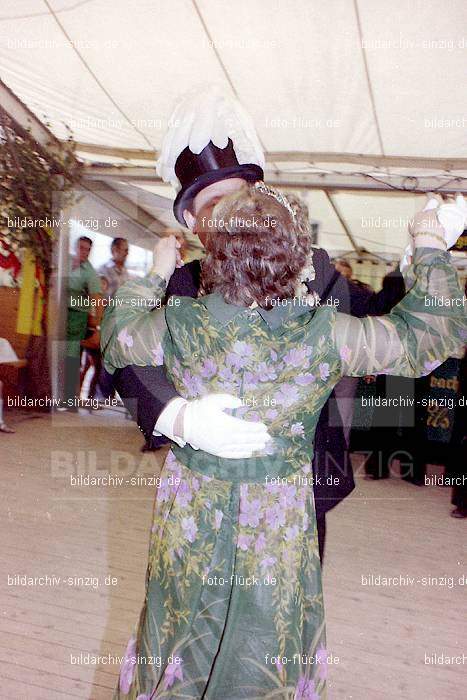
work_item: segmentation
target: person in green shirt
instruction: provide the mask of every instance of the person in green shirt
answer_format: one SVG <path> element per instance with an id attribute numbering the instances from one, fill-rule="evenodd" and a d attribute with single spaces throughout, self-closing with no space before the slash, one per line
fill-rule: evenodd
<path id="1" fill-rule="evenodd" d="M 71 261 L 71 269 L 68 279 L 68 310 L 66 335 L 65 382 L 64 408 L 72 411 L 77 410 L 77 403 L 76 398 L 79 394 L 79 376 L 81 345 L 81 341 L 85 338 L 88 325 L 88 315 L 92 315 L 94 322 L 94 333 L 96 340 L 100 330 L 100 320 L 103 312 L 100 279 L 88 259 L 92 246 L 92 240 L 86 236 L 81 236 L 78 240 L 76 246 L 76 252 Z"/>

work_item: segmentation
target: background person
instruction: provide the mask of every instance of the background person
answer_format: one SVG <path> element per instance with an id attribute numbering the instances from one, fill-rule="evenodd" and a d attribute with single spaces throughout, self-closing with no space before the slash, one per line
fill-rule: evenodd
<path id="1" fill-rule="evenodd" d="M 373 407 L 371 419 L 372 423 L 369 431 L 361 431 L 357 439 L 358 426 L 353 432 L 352 439 L 357 452 L 363 451 L 369 454 L 365 462 L 365 471 L 367 476 L 373 479 L 388 478 L 390 474 L 390 464 L 397 455 L 397 432 L 400 425 L 410 425 L 410 416 L 407 416 L 407 410 L 397 407 L 384 407 Z M 383 279 L 381 292 L 373 298 L 369 314 L 376 316 L 388 314 L 394 306 L 401 301 L 406 292 L 405 282 L 401 271 L 397 269 L 387 274 Z M 360 384 L 362 389 L 360 399 L 364 396 L 365 385 L 373 384 L 372 395 L 383 399 L 394 397 L 404 396 L 413 392 L 414 381 L 405 377 L 386 376 L 383 374 L 378 376 L 370 375 L 361 379 Z"/>
<path id="2" fill-rule="evenodd" d="M 467 348 L 462 360 L 459 377 L 459 386 L 458 399 L 455 414 L 454 428 L 449 457 L 446 466 L 446 475 L 456 479 L 456 483 L 452 490 L 452 498 L 451 503 L 455 506 L 451 513 L 451 517 L 462 519 L 467 518 L 467 407 L 466 403 L 467 399 Z M 465 292 L 467 297 L 467 284 Z"/>
<path id="3" fill-rule="evenodd" d="M 446 475 L 455 477 L 457 482 L 452 491 L 452 498 L 451 502 L 455 507 L 451 513 L 453 518 L 467 518 L 467 344 L 460 365 L 458 393 L 455 412 L 453 435 L 451 442 L 451 449 L 448 461 L 446 465 Z M 464 294 L 467 299 L 467 281 L 464 288 Z"/>
<path id="4" fill-rule="evenodd" d="M 98 270 L 99 275 L 106 280 L 106 290 L 103 294 L 107 300 L 112 299 L 120 286 L 131 278 L 125 264 L 129 251 L 129 245 L 127 240 L 123 237 L 115 237 L 112 241 L 110 246 L 111 256 L 110 260 L 101 266 Z M 91 384 L 92 398 L 98 390 L 101 396 L 99 397 L 105 400 L 113 396 L 115 391 L 112 378 L 102 365 L 100 354 L 99 345 L 90 350 L 94 355 L 93 359 L 95 367 L 95 373 Z"/>
<path id="5" fill-rule="evenodd" d="M 99 390 L 102 398 L 106 398 L 113 395 L 112 376 L 103 368 L 100 346 L 100 331 L 98 336 L 94 334 L 93 330 L 88 327 L 87 335 L 89 334 L 93 340 L 90 346 L 86 339 L 81 342 L 82 354 L 80 372 L 80 388 L 81 392 L 88 372 L 92 367 L 92 376 L 89 383 L 88 394 L 88 398 L 94 399 Z M 105 310 L 105 302 L 107 298 L 109 285 L 106 276 L 99 275 L 104 308 Z M 97 339 L 99 339 L 99 344 L 96 346 Z"/>
<path id="6" fill-rule="evenodd" d="M 129 247 L 127 239 L 121 237 L 117 237 L 112 240 L 110 249 L 111 251 L 111 257 L 109 261 L 101 266 L 98 270 L 98 274 L 107 279 L 107 289 L 106 294 L 108 298 L 112 298 L 120 286 L 128 280 L 130 276 L 126 268 L 125 264 L 129 251 Z"/>
<path id="7" fill-rule="evenodd" d="M 7 425 L 8 424 L 4 421 L 3 412 L 3 383 L 0 379 L 0 432 L 5 433 L 15 433 L 15 430 Z"/>
<path id="8" fill-rule="evenodd" d="M 71 271 L 68 278 L 68 308 L 66 337 L 67 335 L 65 365 L 65 404 L 62 408 L 72 411 L 77 411 L 78 407 L 76 399 L 79 398 L 81 347 L 81 342 L 85 339 L 90 315 L 90 308 L 89 301 L 94 302 L 94 328 L 88 342 L 99 342 L 100 321 L 103 313 L 101 289 L 101 284 L 98 276 L 88 259 L 90 254 L 93 242 L 88 236 L 81 236 L 76 242 L 76 252 L 71 261 Z"/>
<path id="9" fill-rule="evenodd" d="M 353 278 L 353 269 L 349 262 L 343 259 L 339 259 L 334 262 L 335 269 L 344 277 L 349 280 Z"/>

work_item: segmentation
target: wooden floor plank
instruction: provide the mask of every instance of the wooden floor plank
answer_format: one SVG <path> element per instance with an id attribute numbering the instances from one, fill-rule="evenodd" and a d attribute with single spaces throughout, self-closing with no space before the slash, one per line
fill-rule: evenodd
<path id="1" fill-rule="evenodd" d="M 18 433 L 1 438 L 2 478 L 0 521 L 3 543 L 0 553 L 0 698 L 109 700 L 119 672 L 117 663 L 90 665 L 70 663 L 81 654 L 121 657 L 139 614 L 143 598 L 148 543 L 154 492 L 153 487 L 72 487 L 69 477 L 58 476 L 53 462 L 59 449 L 74 472 L 94 462 L 101 471 L 111 467 L 122 453 L 136 472 L 158 473 L 164 453 L 158 453 L 143 464 L 140 434 L 130 422 L 115 414 L 99 410 L 99 416 L 81 413 L 71 418 L 42 416 L 34 420 L 11 416 Z M 450 519 L 449 490 L 433 488 L 418 489 L 396 479 L 371 483 L 358 478 L 356 492 L 328 515 L 328 534 L 324 572 L 324 586 L 329 651 L 340 661 L 329 668 L 329 696 L 331 700 L 461 700 L 464 696 L 465 665 L 442 666 L 426 664 L 424 654 L 443 653 L 454 656 L 467 651 L 467 637 L 460 617 L 465 607 L 465 586 L 415 585 L 383 587 L 364 583 L 371 576 L 409 576 L 414 579 L 451 577 L 456 580 L 465 572 L 465 522 Z M 8 575 L 97 577 L 100 583 L 107 574 L 117 578 L 117 586 L 66 585 L 51 587 L 8 585 Z"/>

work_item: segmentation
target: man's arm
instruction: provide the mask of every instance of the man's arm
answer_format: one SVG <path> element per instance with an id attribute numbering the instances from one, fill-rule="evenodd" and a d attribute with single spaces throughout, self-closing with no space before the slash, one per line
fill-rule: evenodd
<path id="1" fill-rule="evenodd" d="M 385 277 L 382 289 L 378 292 L 370 292 L 354 282 L 348 280 L 335 270 L 334 266 L 331 262 L 328 254 L 322 247 L 314 250 L 313 261 L 316 271 L 316 278 L 308 286 L 310 292 L 316 291 L 321 298 L 321 305 L 328 301 L 334 303 L 340 312 L 359 317 L 370 315 L 374 316 L 386 313 L 401 300 L 405 293 L 404 278 L 398 269 Z"/>
<path id="2" fill-rule="evenodd" d="M 172 383 L 168 380 L 163 366 L 150 366 L 142 367 L 134 365 L 130 365 L 124 368 L 116 370 L 114 377 L 114 385 L 128 410 L 148 442 L 151 442 L 155 427 L 160 415 L 171 400 L 179 396 Z M 157 439 L 159 444 L 168 443 L 168 439 L 163 436 Z"/>
<path id="3" fill-rule="evenodd" d="M 344 313 L 350 313 L 350 308 L 351 300 L 348 282 L 335 268 L 331 262 L 327 251 L 322 248 L 315 248 L 313 251 L 313 265 L 315 269 L 315 279 L 307 282 L 307 286 L 310 293 L 316 293 L 320 298 L 321 306 L 327 303 L 331 304 L 337 302 L 336 307 Z"/>
<path id="4" fill-rule="evenodd" d="M 383 315 L 390 312 L 393 307 L 400 302 L 405 295 L 406 289 L 403 275 L 398 269 L 386 275 L 383 280 L 382 288 L 379 292 L 371 294 L 368 300 L 368 307 L 364 315 L 371 315 L 376 316 Z"/>

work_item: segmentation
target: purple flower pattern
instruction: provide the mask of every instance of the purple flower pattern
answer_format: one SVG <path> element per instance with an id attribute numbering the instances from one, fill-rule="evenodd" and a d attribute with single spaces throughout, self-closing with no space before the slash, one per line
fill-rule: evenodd
<path id="1" fill-rule="evenodd" d="M 296 687 L 296 691 L 294 696 L 294 700 L 320 700 L 320 696 L 316 693 L 315 688 L 315 683 L 313 679 L 308 679 L 303 675 L 299 680 L 299 681 Z"/>
<path id="2" fill-rule="evenodd" d="M 218 530 L 220 529 L 223 518 L 223 512 L 220 510 L 216 509 L 215 511 L 214 522 L 214 527 L 217 531 Z"/>
<path id="3" fill-rule="evenodd" d="M 295 376 L 294 380 L 297 385 L 306 387 L 307 386 L 314 382 L 316 378 L 312 373 L 307 373 L 303 374 L 300 374 Z"/>
<path id="4" fill-rule="evenodd" d="M 192 543 L 195 540 L 198 529 L 193 516 L 182 519 L 181 524 L 184 535 L 187 540 Z"/>
<path id="5" fill-rule="evenodd" d="M 210 358 L 206 358 L 203 362 L 200 372 L 201 376 L 205 379 L 208 380 L 212 379 L 217 373 L 218 369 L 216 362 Z"/>
<path id="6" fill-rule="evenodd" d="M 189 484 L 184 480 L 180 484 L 176 496 L 175 501 L 177 505 L 181 508 L 185 508 L 191 501 L 193 497 L 192 489 L 191 489 Z"/>
<path id="7" fill-rule="evenodd" d="M 134 677 L 136 660 L 136 639 L 133 635 L 128 642 L 123 661 L 121 666 L 119 680 L 119 686 L 122 693 L 128 694 Z"/>
<path id="8" fill-rule="evenodd" d="M 153 354 L 154 364 L 158 366 L 163 365 L 164 361 L 164 355 L 162 345 L 161 343 L 158 343 L 156 347 L 153 350 Z"/>
<path id="9" fill-rule="evenodd" d="M 245 371 L 243 378 L 243 388 L 244 392 L 248 392 L 255 391 L 258 387 L 258 383 L 260 379 L 257 374 L 255 374 L 249 371 Z"/>
<path id="10" fill-rule="evenodd" d="M 254 528 L 257 527 L 262 516 L 259 511 L 260 503 L 259 499 L 256 499 L 250 502 L 245 498 L 240 498 L 240 512 L 239 521 L 242 526 L 249 526 Z"/>
<path id="11" fill-rule="evenodd" d="M 275 392 L 274 397 L 276 404 L 285 408 L 289 408 L 299 401 L 300 395 L 299 391 L 297 387 L 291 384 L 283 384 L 279 389 L 279 390 Z"/>
<path id="12" fill-rule="evenodd" d="M 277 372 L 273 364 L 269 363 L 263 361 L 258 364 L 257 370 L 257 374 L 260 382 L 275 381 L 277 378 Z"/>
<path id="13" fill-rule="evenodd" d="M 248 550 L 252 541 L 253 537 L 250 535 L 243 534 L 239 534 L 238 536 L 237 543 L 238 548 L 244 551 Z"/>
<path id="14" fill-rule="evenodd" d="M 193 374 L 187 369 L 183 370 L 182 381 L 184 387 L 185 387 L 188 398 L 193 398 L 197 397 L 201 395 L 203 391 L 203 383 L 200 377 Z"/>
<path id="15" fill-rule="evenodd" d="M 349 362 L 351 358 L 352 354 L 352 352 L 350 348 L 346 345 L 345 345 L 341 347 L 340 351 L 340 355 L 341 359 L 345 362 Z"/>
<path id="16" fill-rule="evenodd" d="M 127 329 L 123 328 L 118 334 L 117 339 L 119 343 L 123 346 L 128 348 L 132 348 L 134 343 L 134 340 L 132 335 L 128 333 Z"/>
<path id="17" fill-rule="evenodd" d="M 283 359 L 286 365 L 295 368 L 308 368 L 310 363 L 309 358 L 312 352 L 312 348 L 308 346 L 302 346 L 300 347 L 292 348 L 285 354 Z"/>
<path id="18" fill-rule="evenodd" d="M 292 435 L 300 436 L 301 437 L 305 437 L 304 427 L 302 422 L 298 422 L 293 424 L 292 425 L 290 431 Z"/>
<path id="19" fill-rule="evenodd" d="M 265 517 L 266 523 L 272 530 L 276 530 L 285 525 L 286 519 L 286 515 L 284 507 L 281 503 L 275 503 L 267 508 L 265 513 Z"/>
<path id="20" fill-rule="evenodd" d="M 173 662 L 169 663 L 166 668 L 164 674 L 164 689 L 167 689 L 173 686 L 176 680 L 183 681 L 182 659 L 180 659 L 181 663 L 177 663 Z"/>
<path id="21" fill-rule="evenodd" d="M 324 647 L 320 646 L 316 652 L 316 662 L 318 670 L 318 678 L 325 680 L 328 675 L 328 652 Z"/>

